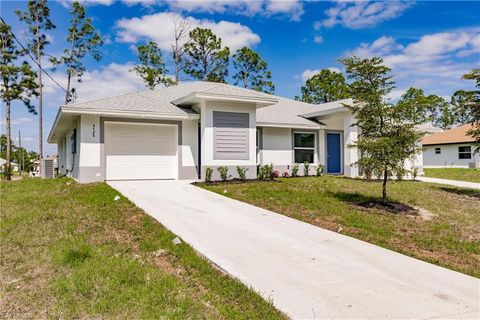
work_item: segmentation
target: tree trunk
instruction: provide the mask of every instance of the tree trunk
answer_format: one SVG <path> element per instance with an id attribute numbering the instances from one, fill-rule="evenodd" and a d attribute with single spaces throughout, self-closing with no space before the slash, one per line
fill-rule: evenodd
<path id="1" fill-rule="evenodd" d="M 39 107 L 38 111 L 39 121 L 39 147 L 40 173 L 42 172 L 41 161 L 43 157 L 43 85 L 42 76 L 41 55 L 40 38 L 39 34 L 39 30 L 37 30 L 37 39 L 36 54 L 37 62 L 39 67 L 38 71 L 39 89 Z M 37 26 L 38 28 L 38 21 Z"/>
<path id="2" fill-rule="evenodd" d="M 11 110 L 11 105 L 9 100 L 7 100 L 6 103 L 6 155 L 5 172 L 5 176 L 7 180 L 11 180 L 11 127 L 11 118 L 10 114 Z"/>
<path id="3" fill-rule="evenodd" d="M 65 105 L 67 105 L 70 101 L 69 102 L 70 94 L 71 78 L 71 76 L 69 72 L 67 72 L 67 90 L 65 98 Z"/>
<path id="4" fill-rule="evenodd" d="M 388 172 L 385 168 L 384 173 L 382 188 L 382 202 L 385 203 L 387 202 L 387 186 L 388 176 Z"/>

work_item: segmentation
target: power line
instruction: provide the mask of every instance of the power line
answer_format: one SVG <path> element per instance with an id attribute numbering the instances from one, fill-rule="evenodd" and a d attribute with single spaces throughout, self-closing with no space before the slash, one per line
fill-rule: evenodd
<path id="1" fill-rule="evenodd" d="M 34 57 L 31 55 L 30 50 L 26 49 L 24 45 L 19 41 L 11 29 L 12 28 L 8 28 L 8 29 L 12 36 L 15 40 L 26 53 L 39 68 L 44 73 L 61 89 L 66 93 L 68 93 L 66 89 L 55 80 L 43 67 L 41 67 Z M 8 25 L 4 20 L 2 17 L 0 17 L 1 20 L 7 27 Z"/>

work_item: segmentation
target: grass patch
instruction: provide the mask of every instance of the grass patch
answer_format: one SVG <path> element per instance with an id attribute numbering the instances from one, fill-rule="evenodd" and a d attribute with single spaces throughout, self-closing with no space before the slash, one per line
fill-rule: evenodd
<path id="1" fill-rule="evenodd" d="M 327 176 L 319 178 L 282 179 L 277 183 L 267 183 L 261 182 L 242 184 L 227 184 L 208 186 L 202 185 L 205 189 L 301 220 L 337 232 L 340 228 L 344 234 L 366 241 L 430 262 L 480 278 L 480 191 L 457 188 L 410 181 L 393 181 L 388 184 L 389 200 L 425 209 L 434 215 L 432 219 L 427 221 L 418 216 L 392 214 L 372 209 L 361 209 L 355 203 L 378 200 L 381 193 L 381 182 L 371 182 L 338 177 Z"/>
<path id="2" fill-rule="evenodd" d="M 117 192 L 104 183 L 81 185 L 66 179 L 45 180 L 37 179 L 24 179 L 19 181 L 1 182 L 1 291 L 0 318 L 66 318 L 167 319 L 285 319 L 283 315 L 256 293 L 239 282 L 213 268 L 207 261 L 200 257 L 186 244 L 174 245 L 170 242 L 175 236 L 156 221 L 124 198 L 114 201 Z"/>
<path id="3" fill-rule="evenodd" d="M 439 178 L 444 179 L 463 181 L 480 183 L 480 169 L 456 168 L 424 168 L 424 173 L 425 177 Z"/>

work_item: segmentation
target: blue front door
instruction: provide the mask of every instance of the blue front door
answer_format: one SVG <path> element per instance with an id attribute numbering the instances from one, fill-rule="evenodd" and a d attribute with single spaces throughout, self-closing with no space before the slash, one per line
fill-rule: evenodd
<path id="1" fill-rule="evenodd" d="M 326 159 L 327 167 L 327 173 L 334 174 L 339 174 L 342 172 L 341 167 L 341 133 L 327 133 L 327 161 Z"/>

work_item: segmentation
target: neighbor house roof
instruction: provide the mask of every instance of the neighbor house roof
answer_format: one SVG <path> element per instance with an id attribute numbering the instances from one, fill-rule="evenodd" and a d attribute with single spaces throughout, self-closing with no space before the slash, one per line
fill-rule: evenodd
<path id="1" fill-rule="evenodd" d="M 475 139 L 466 133 L 473 128 L 473 124 L 467 124 L 441 132 L 434 133 L 426 136 L 422 139 L 422 144 L 425 145 L 454 144 L 457 143 L 475 142 Z"/>

